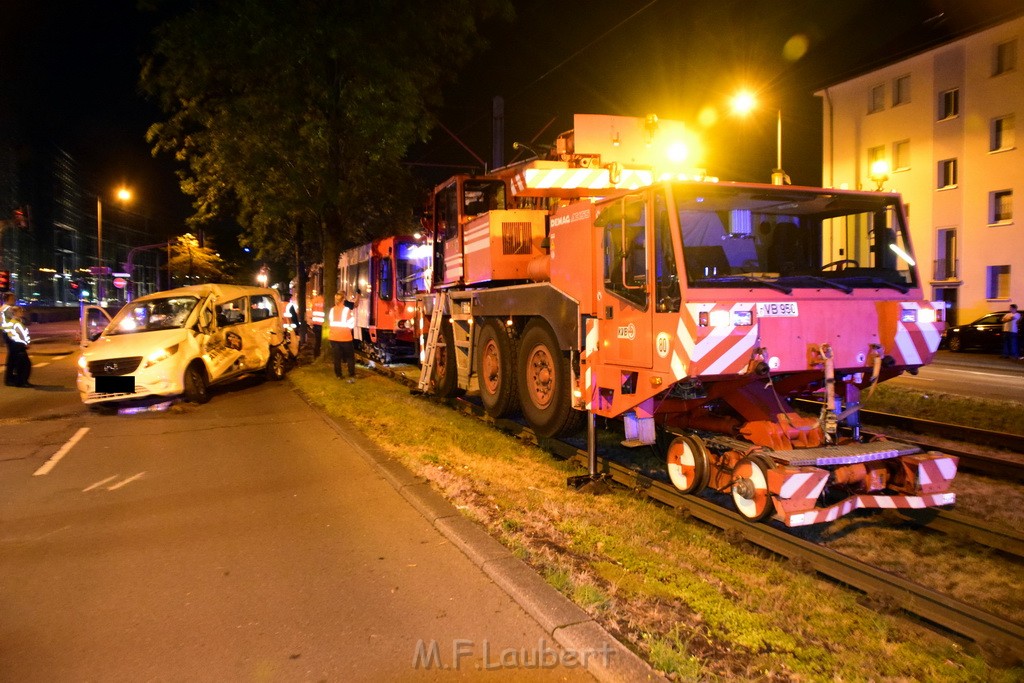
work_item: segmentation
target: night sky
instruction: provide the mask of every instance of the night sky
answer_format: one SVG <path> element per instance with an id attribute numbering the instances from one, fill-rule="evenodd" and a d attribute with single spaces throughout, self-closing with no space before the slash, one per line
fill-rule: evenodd
<path id="1" fill-rule="evenodd" d="M 483 28 L 491 46 L 462 71 L 445 93 L 442 124 L 483 159 L 491 161 L 491 99 L 497 94 L 505 99 L 505 162 L 513 160 L 512 141 L 550 144 L 558 133 L 570 128 L 573 112 L 658 117 L 692 122 L 705 138 L 707 171 L 724 179 L 767 181 L 775 156 L 775 111 L 783 111 L 783 165 L 796 184 L 820 183 L 821 106 L 812 93 L 817 88 L 941 41 L 951 34 L 1019 10 L 1020 0 L 871 0 L 839 2 L 828 0 L 689 0 L 591 1 L 518 0 L 515 24 L 490 23 Z M 162 114 L 138 93 L 139 54 L 146 48 L 153 19 L 136 11 L 134 0 L 8 0 L 0 24 L 0 108 L 36 140 L 50 141 L 72 154 L 79 163 L 83 185 L 90 192 L 128 182 L 151 215 L 174 231 L 188 212 L 188 200 L 180 196 L 170 158 L 153 159 L 143 138 L 146 128 Z M 477 162 L 445 131 L 437 130 L 430 143 L 415 148 L 408 157 L 421 172 L 440 177 Z M 728 114 L 727 100 L 742 83 L 761 92 L 766 108 L 743 121 Z M 700 113 L 718 111 L 713 125 L 697 124 Z"/>

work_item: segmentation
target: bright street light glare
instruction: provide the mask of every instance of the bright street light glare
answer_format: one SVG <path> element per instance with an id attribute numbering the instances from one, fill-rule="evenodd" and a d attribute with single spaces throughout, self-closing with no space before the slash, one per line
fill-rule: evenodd
<path id="1" fill-rule="evenodd" d="M 122 187 L 117 190 L 116 196 L 119 201 L 126 202 L 132 200 L 132 194 L 130 190 L 126 187 Z"/>
<path id="2" fill-rule="evenodd" d="M 755 97 L 750 91 L 740 91 L 732 98 L 731 102 L 732 110 L 736 113 L 742 115 L 749 114 L 756 106 L 757 102 Z"/>

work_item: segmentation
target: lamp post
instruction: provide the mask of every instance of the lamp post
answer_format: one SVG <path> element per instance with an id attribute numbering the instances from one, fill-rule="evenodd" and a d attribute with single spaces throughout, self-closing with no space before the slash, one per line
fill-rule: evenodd
<path id="1" fill-rule="evenodd" d="M 789 179 L 782 167 L 782 110 L 778 107 L 776 121 L 776 165 L 771 174 L 772 185 L 780 185 L 787 184 Z M 744 117 L 757 107 L 757 100 L 754 94 L 746 90 L 738 92 L 731 101 L 733 111 Z"/>
<path id="2" fill-rule="evenodd" d="M 102 195 L 97 195 L 97 266 L 101 269 L 97 273 L 97 299 L 101 305 L 105 296 L 105 287 L 104 274 L 102 270 L 103 266 L 102 243 Z M 123 203 L 130 201 L 132 197 L 130 190 L 123 186 L 116 191 L 116 198 Z"/>

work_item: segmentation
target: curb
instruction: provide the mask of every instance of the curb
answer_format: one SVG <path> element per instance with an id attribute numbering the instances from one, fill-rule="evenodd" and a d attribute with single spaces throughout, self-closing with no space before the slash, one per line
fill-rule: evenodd
<path id="1" fill-rule="evenodd" d="M 600 681 L 610 683 L 631 683 L 639 681 L 668 681 L 641 658 L 617 640 L 583 610 L 546 583 L 533 569 L 487 533 L 481 526 L 465 517 L 427 482 L 417 477 L 344 420 L 329 415 L 293 384 L 292 388 L 352 449 L 358 453 L 407 501 L 433 526 L 516 602 L 565 650 L 586 655 L 585 670 Z"/>

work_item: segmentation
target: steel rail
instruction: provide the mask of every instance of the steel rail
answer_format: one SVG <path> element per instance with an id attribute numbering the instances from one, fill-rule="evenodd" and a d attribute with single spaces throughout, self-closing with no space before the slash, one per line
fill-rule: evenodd
<path id="1" fill-rule="evenodd" d="M 1024 453 L 1024 436 L 951 424 L 875 411 L 860 409 L 861 422 L 881 426 L 888 426 L 957 441 L 964 441 Z M 809 399 L 797 398 L 792 401 L 793 405 L 812 411 L 820 411 L 822 403 Z"/>
<path id="2" fill-rule="evenodd" d="M 1016 557 L 1024 557 L 1024 534 L 1017 531 L 995 523 L 970 517 L 950 510 L 934 509 L 917 510 L 907 509 L 894 510 L 916 524 L 941 532 L 958 539 L 965 539 Z"/>

